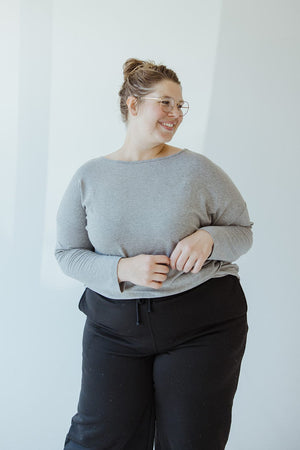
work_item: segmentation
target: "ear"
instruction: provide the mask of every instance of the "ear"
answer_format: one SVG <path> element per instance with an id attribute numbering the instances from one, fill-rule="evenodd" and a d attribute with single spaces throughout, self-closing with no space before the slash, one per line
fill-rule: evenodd
<path id="1" fill-rule="evenodd" d="M 129 96 L 126 101 L 126 102 L 128 109 L 129 113 L 133 116 L 136 116 L 138 112 L 138 102 L 137 98 L 133 96 Z"/>

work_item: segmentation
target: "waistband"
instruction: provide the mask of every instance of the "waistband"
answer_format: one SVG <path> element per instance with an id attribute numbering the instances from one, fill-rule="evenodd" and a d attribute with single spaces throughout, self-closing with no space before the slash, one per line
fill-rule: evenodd
<path id="1" fill-rule="evenodd" d="M 142 310 L 149 314 L 154 311 L 153 307 L 159 307 L 159 309 L 170 306 L 172 310 L 177 309 L 174 303 L 179 300 L 185 304 L 185 299 L 193 298 L 200 299 L 208 297 L 212 295 L 227 295 L 226 292 L 234 286 L 240 291 L 241 289 L 239 279 L 232 275 L 227 275 L 223 277 L 212 278 L 204 282 L 197 286 L 185 291 L 167 296 L 129 299 L 113 299 L 106 297 L 101 294 L 94 291 L 89 288 L 86 288 L 79 302 L 79 309 L 87 315 L 91 320 L 98 321 L 102 321 L 103 317 L 112 316 L 120 318 L 124 311 L 128 309 L 124 305 L 130 306 L 130 310 L 135 312 L 135 322 L 136 326 L 140 326 L 142 322 Z M 107 308 L 111 303 L 112 309 Z M 211 303 L 208 309 L 212 308 Z"/>

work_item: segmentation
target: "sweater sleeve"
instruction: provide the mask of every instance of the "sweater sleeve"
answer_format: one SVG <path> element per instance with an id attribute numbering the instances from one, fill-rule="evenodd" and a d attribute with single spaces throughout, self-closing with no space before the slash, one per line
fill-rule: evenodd
<path id="1" fill-rule="evenodd" d="M 94 291 L 99 292 L 103 289 L 107 291 L 116 290 L 121 293 L 123 288 L 123 283 L 119 284 L 117 274 L 117 266 L 121 256 L 100 254 L 96 252 L 89 238 L 87 230 L 87 219 L 85 209 L 82 203 L 82 197 L 81 193 L 82 182 L 79 169 L 72 178 L 63 197 L 59 206 L 56 219 L 57 225 L 57 241 L 55 251 L 55 256 L 63 272 L 67 275 L 81 282 Z"/>
<path id="2" fill-rule="evenodd" d="M 252 230 L 253 222 L 250 222 L 246 205 L 244 210 L 240 217 L 238 217 L 232 225 L 214 225 L 203 227 L 201 228 L 210 233 L 214 241 L 213 250 L 208 260 L 218 260 L 230 262 L 236 261 L 241 256 L 247 252 L 251 248 L 253 241 L 253 234 Z"/>
<path id="3" fill-rule="evenodd" d="M 251 248 L 253 241 L 253 235 L 252 228 L 253 224 L 250 220 L 247 206 L 241 194 L 228 175 L 218 166 L 211 162 L 210 163 L 212 170 L 210 176 L 210 199 L 209 203 L 211 219 L 211 224 L 201 228 L 210 233 L 214 241 L 213 250 L 208 260 L 217 260 L 231 262 L 235 261 L 244 254 Z"/>

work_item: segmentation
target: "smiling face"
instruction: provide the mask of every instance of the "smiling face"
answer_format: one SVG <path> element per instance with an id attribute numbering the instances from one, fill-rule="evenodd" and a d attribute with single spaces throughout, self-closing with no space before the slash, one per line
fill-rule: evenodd
<path id="1" fill-rule="evenodd" d="M 153 100 L 152 97 L 171 97 L 175 99 L 176 104 L 182 100 L 182 90 L 180 85 L 170 80 L 165 80 L 156 84 L 151 92 L 142 98 L 138 106 L 137 113 L 134 119 L 135 124 L 138 128 L 138 132 L 143 134 L 143 135 L 152 145 L 156 145 L 170 141 L 183 120 L 179 110 L 176 105 L 171 112 L 164 112 L 158 100 Z"/>

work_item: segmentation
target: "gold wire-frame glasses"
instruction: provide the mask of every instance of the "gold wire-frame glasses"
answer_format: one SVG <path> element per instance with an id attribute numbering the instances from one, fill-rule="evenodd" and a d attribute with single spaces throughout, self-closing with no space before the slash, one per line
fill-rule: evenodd
<path id="1" fill-rule="evenodd" d="M 175 106 L 175 99 L 171 97 L 163 96 L 165 97 L 140 97 L 140 99 L 145 100 L 157 100 L 160 104 L 160 106 L 163 112 L 169 113 L 174 110 L 173 109 Z M 178 102 L 177 102 L 176 106 L 179 112 L 182 117 L 186 115 L 189 110 L 189 103 L 186 101 L 180 101 Z"/>

